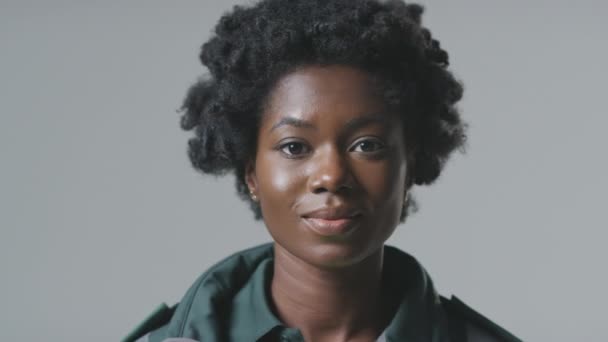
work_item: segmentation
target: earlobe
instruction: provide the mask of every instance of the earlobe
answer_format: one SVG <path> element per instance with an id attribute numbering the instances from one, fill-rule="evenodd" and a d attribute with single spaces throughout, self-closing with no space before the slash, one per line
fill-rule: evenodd
<path id="1" fill-rule="evenodd" d="M 410 195 L 409 190 L 408 188 L 405 192 L 403 202 L 403 210 L 407 210 L 409 206 L 410 199 Z"/>
<path id="2" fill-rule="evenodd" d="M 414 164 L 414 159 L 413 157 L 408 155 L 406 158 L 406 174 L 405 183 L 406 191 L 409 191 L 415 183 L 415 177 L 414 173 L 415 169 Z"/>
<path id="3" fill-rule="evenodd" d="M 245 170 L 245 182 L 247 185 L 251 198 L 255 201 L 257 201 L 257 178 L 255 172 L 255 166 L 254 161 L 250 161 L 246 163 Z"/>

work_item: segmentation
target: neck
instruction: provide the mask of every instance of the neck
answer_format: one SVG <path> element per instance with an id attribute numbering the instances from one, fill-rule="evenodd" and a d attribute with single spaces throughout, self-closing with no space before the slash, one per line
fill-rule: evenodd
<path id="1" fill-rule="evenodd" d="M 333 341 L 354 339 L 355 340 L 374 340 L 381 332 L 383 328 L 382 302 L 380 294 L 382 276 L 383 248 L 355 265 L 338 268 L 322 268 L 307 263 L 291 254 L 275 243 L 274 274 L 271 287 L 271 293 L 278 315 L 287 326 L 299 328 L 306 340 L 329 340 Z"/>

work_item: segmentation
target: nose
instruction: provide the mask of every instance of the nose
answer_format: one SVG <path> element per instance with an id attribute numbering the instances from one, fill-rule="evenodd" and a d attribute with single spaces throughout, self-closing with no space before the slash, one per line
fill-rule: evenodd
<path id="1" fill-rule="evenodd" d="M 308 186 L 310 191 L 316 194 L 326 192 L 337 193 L 349 190 L 353 188 L 353 179 L 349 164 L 337 148 L 328 148 L 323 151 L 317 150 L 318 154 L 312 161 L 313 163 L 312 172 L 309 178 Z"/>

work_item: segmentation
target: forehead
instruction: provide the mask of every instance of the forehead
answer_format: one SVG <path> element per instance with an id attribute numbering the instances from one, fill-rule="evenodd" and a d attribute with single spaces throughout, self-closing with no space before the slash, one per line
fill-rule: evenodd
<path id="1" fill-rule="evenodd" d="M 371 75 L 363 70 L 348 66 L 309 66 L 298 69 L 282 77 L 270 92 L 265 114 L 273 116 L 282 116 L 303 117 L 318 112 L 345 112 L 355 114 L 367 114 L 371 111 L 379 110 L 383 105 L 379 92 Z"/>

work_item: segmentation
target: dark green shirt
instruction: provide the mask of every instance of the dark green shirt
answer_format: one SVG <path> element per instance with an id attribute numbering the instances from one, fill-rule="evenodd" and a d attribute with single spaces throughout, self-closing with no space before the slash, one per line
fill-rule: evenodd
<path id="1" fill-rule="evenodd" d="M 160 342 L 171 337 L 184 337 L 203 342 L 228 341 L 276 341 L 295 342 L 304 340 L 298 329 L 285 326 L 273 312 L 268 293 L 272 277 L 274 260 L 272 244 L 266 244 L 234 254 L 215 265 L 196 280 L 179 304 L 171 308 L 164 305 L 159 308 L 122 342 Z M 430 341 L 434 342 L 487 341 L 521 341 L 470 308 L 456 298 L 447 299 L 437 295 L 430 277 L 421 265 L 411 256 L 393 247 L 386 246 L 383 271 L 383 295 L 393 306 L 395 314 L 384 332 L 387 341 Z"/>

